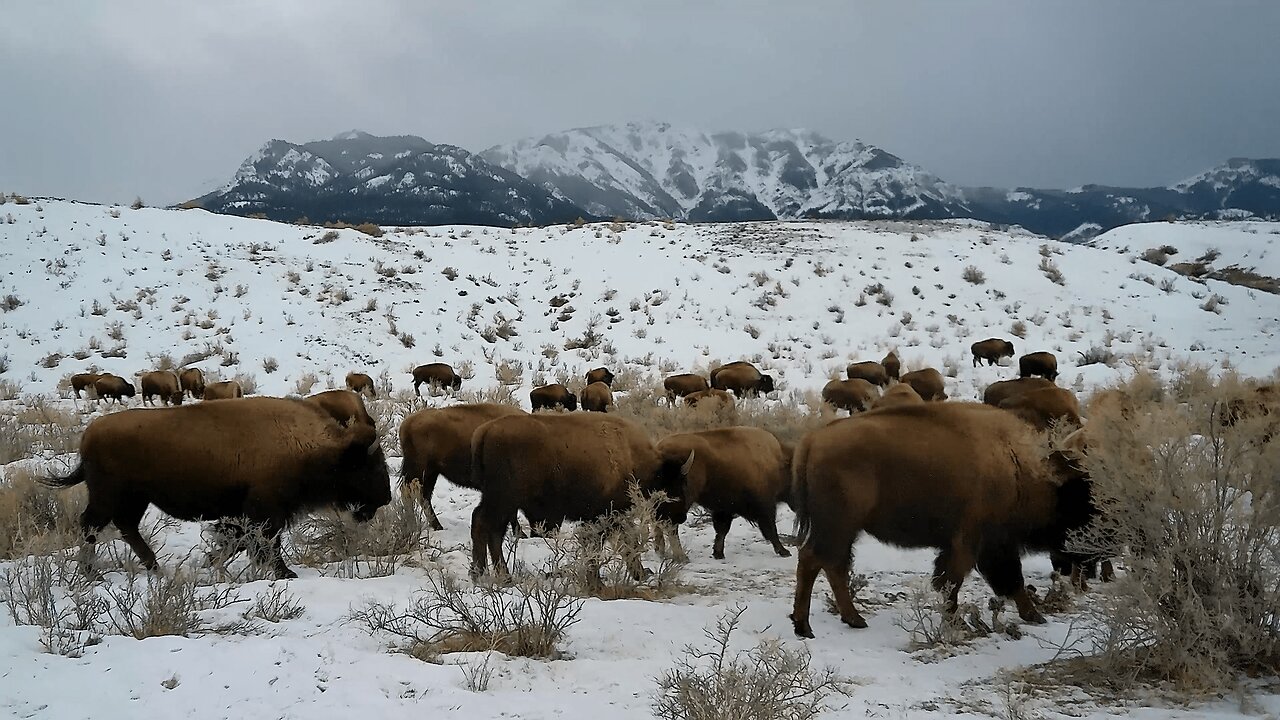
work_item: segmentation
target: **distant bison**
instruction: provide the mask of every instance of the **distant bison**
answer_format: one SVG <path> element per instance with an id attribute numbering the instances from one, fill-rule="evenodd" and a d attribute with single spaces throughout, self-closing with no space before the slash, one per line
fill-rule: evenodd
<path id="1" fill-rule="evenodd" d="M 243 398 L 244 394 L 242 386 L 238 381 L 232 380 L 211 383 L 206 385 L 203 397 L 206 401 L 211 400 L 232 399 Z"/>
<path id="2" fill-rule="evenodd" d="M 872 404 L 872 409 L 905 405 L 913 405 L 923 404 L 924 401 L 911 385 L 900 383 L 892 386 Z"/>
<path id="3" fill-rule="evenodd" d="M 480 425 L 500 417 L 526 414 L 520 408 L 510 405 L 480 403 L 420 410 L 406 417 L 399 426 L 399 438 L 403 457 L 401 469 L 402 491 L 415 492 L 431 525 L 436 530 L 442 529 L 431 500 L 438 477 L 442 475 L 453 484 L 474 489 L 471 468 L 471 441 L 474 432 Z"/>
<path id="4" fill-rule="evenodd" d="M 944 378 L 940 372 L 933 368 L 926 368 L 914 371 L 902 375 L 900 382 L 911 386 L 924 401 L 942 401 L 947 399 Z"/>
<path id="5" fill-rule="evenodd" d="M 165 405 L 181 405 L 184 397 L 184 392 L 177 374 L 170 370 L 144 372 L 140 377 L 141 393 L 144 405 L 149 403 L 154 404 L 153 398 L 158 396 Z"/>
<path id="6" fill-rule="evenodd" d="M 1056 356 L 1051 353 L 1042 351 L 1024 355 L 1019 358 L 1019 376 L 1023 378 L 1034 376 L 1040 376 L 1054 382 L 1058 376 Z"/>
<path id="7" fill-rule="evenodd" d="M 205 383 L 205 378 L 201 369 L 197 368 L 185 368 L 178 373 L 179 380 L 182 388 L 185 393 L 189 394 L 192 399 L 200 399 L 204 397 Z"/>
<path id="8" fill-rule="evenodd" d="M 563 385 L 558 383 L 541 386 L 533 389 L 530 393 L 531 410 L 536 411 L 544 409 L 550 409 L 561 408 L 568 411 L 575 411 L 578 407 L 578 398 Z"/>
<path id="9" fill-rule="evenodd" d="M 100 398 L 110 398 L 122 404 L 125 397 L 134 397 L 136 392 L 135 386 L 124 378 L 110 373 L 106 373 L 99 376 L 94 383 L 95 394 Z"/>
<path id="10" fill-rule="evenodd" d="M 308 402 L 315 404 L 323 409 L 342 425 L 346 426 L 354 422 L 364 424 L 375 428 L 376 422 L 369 414 L 360 394 L 350 390 L 342 389 L 335 389 L 314 394 L 304 398 Z"/>
<path id="11" fill-rule="evenodd" d="M 874 361 L 863 361 L 850 364 L 846 369 L 846 375 L 848 379 L 863 379 L 879 387 L 884 387 L 888 385 L 890 376 L 887 370 L 881 363 Z"/>
<path id="12" fill-rule="evenodd" d="M 1010 411 L 1039 430 L 1045 431 L 1056 425 L 1063 423 L 1076 428 L 1082 425 L 1078 400 L 1071 391 L 1060 387 L 1053 386 L 1046 388 L 1034 389 L 1008 397 L 999 404 L 1000 408 Z"/>
<path id="13" fill-rule="evenodd" d="M 972 360 L 973 366 L 977 366 L 984 360 L 990 365 L 996 365 L 1004 357 L 1013 357 L 1015 353 L 1014 345 L 1010 342 L 996 337 L 971 344 Z"/>
<path id="14" fill-rule="evenodd" d="M 664 463 L 679 465 L 692 457 L 692 463 L 685 472 L 684 508 L 697 504 L 710 511 L 716 534 L 713 546 L 713 558 L 724 559 L 725 538 L 735 516 L 741 516 L 759 528 L 762 535 L 780 557 L 791 555 L 779 539 L 776 524 L 777 504 L 789 500 L 791 448 L 781 444 L 774 435 L 763 429 L 740 426 L 669 435 L 656 444 Z M 671 532 L 677 556 L 682 555 L 676 533 Z"/>
<path id="15" fill-rule="evenodd" d="M 710 384 L 712 388 L 734 392 L 737 397 L 773 392 L 775 388 L 775 383 L 772 376 L 762 373 L 751 363 L 744 361 L 736 361 L 721 366 L 711 371 L 710 376 Z"/>
<path id="16" fill-rule="evenodd" d="M 345 376 L 345 382 L 347 389 L 360 394 L 366 394 L 371 398 L 376 398 L 376 392 L 373 380 L 369 375 L 364 373 L 350 372 Z"/>
<path id="17" fill-rule="evenodd" d="M 429 389 L 436 387 L 447 387 L 454 391 L 458 390 L 462 384 L 462 379 L 449 364 L 438 362 L 415 367 L 412 372 L 415 394 L 421 395 L 419 389 L 422 384 L 428 384 Z"/>
<path id="18" fill-rule="evenodd" d="M 611 391 L 608 385 L 601 381 L 588 384 L 581 393 L 581 406 L 584 411 L 597 412 L 606 412 L 614 405 Z"/>
<path id="19" fill-rule="evenodd" d="M 821 394 L 823 401 L 838 409 L 846 410 L 852 414 L 858 412 L 869 410 L 878 396 L 876 386 L 867 380 L 860 378 L 846 380 L 831 380 L 823 387 Z"/>
<path id="20" fill-rule="evenodd" d="M 147 569 L 157 568 L 156 557 L 139 530 L 139 523 L 150 504 L 176 518 L 189 521 L 241 519 L 262 528 L 271 548 L 254 547 L 256 558 L 270 561 L 278 578 L 295 577 L 280 553 L 280 533 L 294 515 L 324 506 L 352 506 L 356 519 L 366 521 L 391 500 L 386 462 L 373 429 L 358 422 L 344 429 L 316 405 L 298 400 L 275 398 L 253 398 L 235 403 L 210 403 L 153 410 L 127 410 L 95 419 L 81 436 L 79 465 L 70 476 L 47 478 L 46 483 L 54 487 L 87 486 L 89 499 L 80 519 L 84 542 L 81 553 L 82 568 L 91 569 L 97 533 L 113 523 Z"/>
<path id="21" fill-rule="evenodd" d="M 674 404 L 676 397 L 684 397 L 692 393 L 704 391 L 710 388 L 706 378 L 697 374 L 685 373 L 668 376 L 664 379 L 663 384 L 669 403 Z"/>
<path id="22" fill-rule="evenodd" d="M 70 385 L 76 398 L 81 398 L 81 391 L 87 389 L 94 390 L 94 384 L 101 375 L 97 373 L 79 373 L 71 376 L 70 381 Z"/>
<path id="23" fill-rule="evenodd" d="M 899 380 L 901 364 L 900 360 L 894 351 L 890 351 L 881 361 L 881 364 L 884 368 L 890 379 L 895 380 Z"/>
<path id="24" fill-rule="evenodd" d="M 597 382 L 601 382 L 610 387 L 611 387 L 615 376 L 610 370 L 604 367 L 599 367 L 588 372 L 585 377 L 587 385 Z"/>
<path id="25" fill-rule="evenodd" d="M 1011 397 L 1033 390 L 1056 387 L 1052 382 L 1043 378 L 1033 377 L 999 381 L 992 383 L 984 390 L 983 403 L 997 407 L 1005 400 Z"/>
<path id="26" fill-rule="evenodd" d="M 1014 599 L 1021 619 L 1036 623 L 1045 622 L 1023 580 L 1020 557 L 1023 551 L 1061 549 L 1070 531 L 1085 526 L 1095 514 L 1088 477 L 1064 454 L 1046 454 L 1032 429 L 1005 411 L 975 403 L 926 404 L 882 409 L 833 423 L 809 433 L 797 447 L 793 460 L 792 502 L 797 514 L 797 535 L 801 539 L 792 619 L 797 636 L 814 637 L 809 618 L 812 587 L 818 572 L 825 571 L 842 620 L 856 629 L 867 625 L 850 598 L 849 585 L 852 546 L 864 530 L 888 545 L 939 548 L 932 579 L 936 590 L 949 589 L 947 609 L 955 612 L 959 587 L 975 564 L 997 595 Z"/>
<path id="27" fill-rule="evenodd" d="M 736 402 L 733 394 L 723 390 L 715 389 L 708 389 L 684 395 L 683 404 L 688 407 L 712 407 L 732 409 L 736 409 Z"/>

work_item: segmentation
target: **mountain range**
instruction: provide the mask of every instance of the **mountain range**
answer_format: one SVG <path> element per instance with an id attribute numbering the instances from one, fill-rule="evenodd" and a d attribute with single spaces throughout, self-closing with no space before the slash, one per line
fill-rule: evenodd
<path id="1" fill-rule="evenodd" d="M 212 211 L 285 220 L 368 222 L 398 225 L 469 224 L 509 226 L 619 217 L 630 220 L 669 218 L 695 222 L 716 222 L 810 218 L 833 219 L 910 219 L 973 218 L 1079 241 L 1120 225 L 1168 218 L 1219 219 L 1235 217 L 1280 218 L 1280 159 L 1236 159 L 1168 187 L 1130 188 L 1090 185 L 1072 189 L 961 187 L 879 148 L 859 141 L 834 141 L 807 129 L 708 133 L 656 121 L 581 128 L 496 146 L 477 153 L 412 136 L 378 137 L 354 130 L 331 139 L 299 144 L 274 139 L 245 161 L 227 186 L 191 202 Z"/>

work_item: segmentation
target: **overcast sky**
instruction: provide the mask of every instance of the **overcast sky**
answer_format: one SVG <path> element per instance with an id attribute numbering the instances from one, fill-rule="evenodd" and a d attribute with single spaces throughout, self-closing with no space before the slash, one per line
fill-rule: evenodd
<path id="1" fill-rule="evenodd" d="M 0 28 L 0 191 L 104 201 L 169 203 L 197 196 L 226 182 L 244 158 L 272 137 L 301 142 L 356 128 L 379 134 L 413 134 L 478 151 L 496 143 L 582 126 L 651 118 L 711 130 L 808 127 L 835 139 L 861 138 L 960 185 L 1068 187 L 1088 182 L 1163 186 L 1235 156 L 1280 157 L 1280 2 L 1145 0 L 858 2 L 714 0 L 484 0 L 335 3 L 312 0 L 195 3 L 87 1 L 6 3 Z"/>

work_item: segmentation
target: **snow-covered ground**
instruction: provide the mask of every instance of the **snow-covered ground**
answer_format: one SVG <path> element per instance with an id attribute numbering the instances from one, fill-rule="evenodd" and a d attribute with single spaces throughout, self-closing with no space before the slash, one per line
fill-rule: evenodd
<path id="1" fill-rule="evenodd" d="M 435 359 L 475 368 L 463 389 L 495 386 L 497 363 L 524 363 L 516 394 L 524 401 L 534 383 L 602 365 L 652 374 L 705 369 L 716 363 L 747 357 L 775 374 L 784 390 L 814 391 L 852 359 L 876 359 L 896 347 L 907 369 L 931 365 L 947 371 L 951 398 L 976 398 L 985 384 L 1017 374 L 1009 365 L 973 368 L 968 345 L 991 336 L 1011 338 L 1019 353 L 1048 349 L 1059 355 L 1063 383 L 1085 391 L 1123 376 L 1127 357 L 1164 368 L 1183 360 L 1265 376 L 1280 366 L 1280 297 L 1213 281 L 1202 284 L 1131 257 L 1156 244 L 1172 244 L 1189 257 L 1212 245 L 1262 267 L 1276 258 L 1246 244 L 1276 237 L 1280 224 L 1156 224 L 1116 230 L 1144 235 L 1096 248 L 1072 246 L 969 222 L 783 223 L 518 229 L 443 227 L 371 237 L 347 229 L 325 242 L 326 230 L 187 211 L 116 208 L 38 199 L 0 205 L 0 349 L 9 367 L 0 380 L 22 384 L 22 393 L 55 394 L 62 377 L 94 366 L 130 377 L 169 357 L 212 352 L 196 364 L 210 373 L 254 375 L 263 394 L 290 394 L 307 372 L 336 387 L 349 369 L 386 374 L 395 390 L 410 388 L 409 368 Z M 795 560 L 779 557 L 741 520 L 729 536 L 726 561 L 712 560 L 710 525 L 684 529 L 692 592 L 661 602 L 591 600 L 564 643 L 567 659 L 546 662 L 496 657 L 489 691 L 468 691 L 458 657 L 438 666 L 386 651 L 390 638 L 370 635 L 345 617 L 367 598 L 399 604 L 422 586 L 424 569 L 406 566 L 385 579 L 342 579 L 303 566 L 289 588 L 307 608 L 302 616 L 250 635 L 104 640 L 76 660 L 40 652 L 37 630 L 0 617 L 0 714 L 17 717 L 104 718 L 170 713 L 191 717 L 424 717 L 648 717 L 654 678 L 729 607 L 746 605 L 739 644 L 774 635 L 795 646 L 788 619 Z M 1004 713 L 993 678 L 999 670 L 1046 661 L 1067 632 L 1070 615 L 1027 629 L 1023 639 L 985 637 L 947 659 L 908 653 L 908 634 L 893 623 L 907 611 L 902 602 L 867 608 L 871 628 L 853 632 L 821 609 L 826 586 L 819 582 L 810 652 L 857 683 L 834 717 L 937 717 L 983 705 Z M 866 539 L 859 545 L 854 570 L 869 576 L 865 597 L 880 598 L 928 575 L 932 553 L 892 549 Z M 464 569 L 475 493 L 439 483 L 434 504 L 446 528 L 434 538 L 449 566 Z M 1027 699 L 1030 712 L 1104 718 L 1115 709 L 1069 696 Z M 1134 717 L 1232 716 L 1241 708 L 1226 700 L 1194 709 L 1127 707 Z M 186 525 L 165 533 L 161 561 L 171 566 L 189 550 L 199 529 Z M 1107 346 L 1122 362 L 1076 367 L 1077 354 Z M 1026 560 L 1029 583 L 1046 586 L 1049 562 L 1039 555 Z M 564 350 L 593 324 L 603 340 L 592 349 Z M 983 605 L 990 592 L 976 575 L 966 584 L 966 597 Z M 1280 698 L 1262 696 L 1262 711 L 1280 712 Z M 982 271 L 981 284 L 963 279 L 967 265 Z M 1060 270 L 1062 285 L 1047 277 L 1042 261 Z M 389 313 L 398 333 L 414 336 L 411 348 L 390 331 Z M 264 591 L 262 581 L 242 588 L 245 598 Z M 485 339 L 506 323 L 518 334 Z M 1201 308 L 1214 293 L 1223 299 L 1214 312 Z M 1025 340 L 1010 333 L 1021 322 Z"/>

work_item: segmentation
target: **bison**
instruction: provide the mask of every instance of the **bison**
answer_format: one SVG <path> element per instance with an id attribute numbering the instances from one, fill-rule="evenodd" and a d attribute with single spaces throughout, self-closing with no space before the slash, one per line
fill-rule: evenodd
<path id="1" fill-rule="evenodd" d="M 853 605 L 848 583 L 853 543 L 863 531 L 892 546 L 939 548 L 932 579 L 936 590 L 949 589 L 948 610 L 955 611 L 959 586 L 975 565 L 998 596 L 1013 598 L 1024 621 L 1044 622 L 1023 580 L 1020 555 L 1025 551 L 1060 549 L 1070 531 L 1085 526 L 1095 514 L 1089 479 L 1065 454 L 1045 454 L 1034 430 L 1005 411 L 976 403 L 928 404 L 888 408 L 836 422 L 814 431 L 802 440 L 793 457 L 792 501 L 797 515 L 797 534 L 801 539 L 792 619 L 797 636 L 814 637 L 809 618 L 812 587 L 818 573 L 824 571 L 832 588 L 841 619 L 852 628 L 866 627 L 866 622 Z"/>
<path id="2" fill-rule="evenodd" d="M 761 373 L 753 364 L 745 361 L 736 361 L 721 366 L 711 371 L 710 376 L 710 384 L 712 388 L 734 392 L 734 396 L 755 395 L 772 392 L 776 389 L 774 379 L 771 375 Z"/>
<path id="3" fill-rule="evenodd" d="M 900 383 L 891 387 L 872 404 L 872 409 L 904 405 L 923 404 L 924 401 L 911 385 Z"/>
<path id="4" fill-rule="evenodd" d="M 611 388 L 615 376 L 610 370 L 604 367 L 599 367 L 587 372 L 585 377 L 587 386 L 598 381 L 603 383 Z"/>
<path id="5" fill-rule="evenodd" d="M 587 413 L 543 413 L 501 417 L 478 427 L 472 439 L 472 483 L 480 488 L 482 496 L 472 515 L 472 578 L 483 576 L 490 562 L 499 577 L 508 575 L 501 548 L 507 527 L 515 521 L 517 512 L 522 510 L 533 526 L 557 526 L 565 520 L 591 521 L 625 511 L 632 505 L 629 483 L 635 481 L 643 495 L 664 491 L 673 501 L 659 505 L 659 519 L 677 524 L 685 520 L 681 499 L 689 457 L 677 463 L 663 462 L 646 432 L 637 424 L 614 415 Z M 634 576 L 643 573 L 637 558 L 630 569 Z"/>
<path id="6" fill-rule="evenodd" d="M 509 405 L 481 403 L 420 410 L 406 417 L 399 426 L 399 438 L 403 457 L 401 469 L 402 490 L 411 491 L 416 488 L 419 501 L 433 529 L 443 529 L 434 511 L 431 500 L 438 477 L 442 475 L 453 484 L 474 489 L 471 470 L 471 442 L 473 433 L 480 425 L 500 417 L 526 414 L 520 408 Z"/>
<path id="7" fill-rule="evenodd" d="M 882 388 L 889 384 L 890 375 L 887 370 L 881 363 L 874 361 L 854 362 L 846 367 L 846 375 L 848 379 L 862 379 Z"/>
<path id="8" fill-rule="evenodd" d="M 1032 425 L 1038 430 L 1045 431 L 1060 423 L 1066 423 L 1077 428 L 1082 425 L 1079 403 L 1074 394 L 1068 389 L 1053 386 L 1045 388 L 1034 389 L 1008 397 L 999 403 L 998 407 L 1010 411 Z"/>
<path id="9" fill-rule="evenodd" d="M 997 338 L 991 338 L 971 344 L 972 363 L 975 367 L 981 364 L 981 361 L 986 360 L 989 365 L 996 365 L 1004 357 L 1013 357 L 1015 353 L 1014 345 L 1009 341 Z"/>
<path id="10" fill-rule="evenodd" d="M 185 368 L 178 373 L 179 381 L 184 392 L 189 394 L 192 399 L 202 399 L 204 395 L 205 385 L 205 378 L 201 369 L 197 368 Z"/>
<path id="11" fill-rule="evenodd" d="M 462 385 L 462 377 L 456 373 L 448 363 L 435 362 L 415 367 L 412 372 L 415 395 L 420 395 L 419 387 L 423 384 L 428 384 L 429 389 L 436 387 L 447 387 L 456 392 Z"/>
<path id="12" fill-rule="evenodd" d="M 181 405 L 185 394 L 181 385 L 178 375 L 172 371 L 164 370 L 142 373 L 139 381 L 143 404 L 154 403 L 153 397 L 158 396 L 164 404 Z"/>
<path id="13" fill-rule="evenodd" d="M 868 410 L 878 396 L 876 386 L 867 380 L 860 378 L 846 380 L 831 380 L 823 387 L 821 394 L 823 401 L 839 409 L 847 410 L 851 414 Z"/>
<path id="14" fill-rule="evenodd" d="M 614 405 L 610 387 L 601 380 L 587 385 L 581 393 L 581 406 L 584 411 L 597 412 L 608 412 L 608 409 Z"/>
<path id="15" fill-rule="evenodd" d="M 295 515 L 325 506 L 351 506 L 357 520 L 366 521 L 391 500 L 390 481 L 385 460 L 373 428 L 356 422 L 344 429 L 319 407 L 301 400 L 259 397 L 235 403 L 210 403 L 153 410 L 127 410 L 93 420 L 80 439 L 79 465 L 69 476 L 45 478 L 46 485 L 63 488 L 85 483 L 89 498 L 80 519 L 83 541 L 80 565 L 91 573 L 97 533 L 113 523 L 147 569 L 157 568 L 156 557 L 139 530 L 139 523 L 150 504 L 176 518 L 189 521 L 240 519 L 262 529 L 271 547 L 254 547 L 256 559 L 270 561 L 277 578 L 295 577 L 280 553 L 280 533 Z"/>
<path id="16" fill-rule="evenodd" d="M 345 384 L 348 390 L 361 394 L 366 394 L 371 398 L 376 398 L 376 392 L 373 380 L 368 374 L 353 372 L 349 372 L 345 378 Z"/>
<path id="17" fill-rule="evenodd" d="M 947 399 L 944 378 L 938 370 L 931 368 L 926 368 L 910 372 L 901 376 L 900 382 L 911 386 L 924 401 L 942 401 Z"/>
<path id="18" fill-rule="evenodd" d="M 136 393 L 135 386 L 124 378 L 110 373 L 106 373 L 99 376 L 94 383 L 95 394 L 100 398 L 110 398 L 123 405 L 125 397 L 134 397 Z"/>
<path id="19" fill-rule="evenodd" d="M 214 400 L 244 398 L 244 394 L 243 389 L 239 382 L 234 380 L 217 382 L 206 385 L 203 395 L 204 400 Z"/>
<path id="20" fill-rule="evenodd" d="M 736 515 L 757 526 L 779 557 L 791 555 L 779 539 L 776 524 L 777 504 L 789 501 L 791 448 L 780 443 L 773 434 L 760 428 L 738 426 L 670 435 L 657 442 L 658 453 L 666 464 L 682 464 L 692 457 L 692 463 L 685 472 L 685 484 L 681 501 L 685 510 L 695 502 L 710 511 L 716 535 L 713 546 L 713 558 L 724 559 L 725 538 Z M 677 532 L 678 526 L 674 526 L 670 533 L 677 556 L 682 556 Z"/>
<path id="21" fill-rule="evenodd" d="M 736 403 L 733 395 L 725 390 L 713 389 L 708 389 L 684 395 L 683 402 L 684 406 L 692 408 L 697 407 L 701 403 L 705 403 L 704 407 L 707 406 L 727 408 L 731 410 L 736 409 Z"/>
<path id="22" fill-rule="evenodd" d="M 983 395 L 983 403 L 997 407 L 1005 400 L 1028 391 L 1056 387 L 1052 382 L 1043 378 L 1036 377 L 1032 378 L 1021 378 L 994 382 L 987 386 Z"/>
<path id="23" fill-rule="evenodd" d="M 901 364 L 900 360 L 894 351 L 890 351 L 881 361 L 881 365 L 883 366 L 890 379 L 895 381 L 899 380 Z"/>
<path id="24" fill-rule="evenodd" d="M 81 391 L 87 389 L 96 391 L 94 385 L 101 375 L 97 373 L 79 373 L 71 376 L 70 381 L 71 387 L 76 398 L 81 398 Z"/>
<path id="25" fill-rule="evenodd" d="M 709 389 L 709 385 L 707 379 L 697 374 L 686 373 L 668 376 L 664 379 L 663 384 L 668 402 L 673 405 L 677 397 L 685 397 L 691 394 Z"/>
<path id="26" fill-rule="evenodd" d="M 344 427 L 354 422 L 364 424 L 370 427 L 376 427 L 376 422 L 369 414 L 360 394 L 351 390 L 341 389 L 334 389 L 314 394 L 304 398 L 308 402 L 312 403 L 322 408 Z"/>
<path id="27" fill-rule="evenodd" d="M 536 411 L 544 409 L 561 408 L 568 411 L 575 411 L 578 406 L 578 397 L 563 385 L 558 383 L 541 386 L 533 389 L 530 393 L 531 410 Z"/>
<path id="28" fill-rule="evenodd" d="M 1035 376 L 1040 376 L 1054 382 L 1058 376 L 1057 367 L 1057 359 L 1052 353 L 1042 351 L 1023 355 L 1019 359 L 1019 377 L 1024 378 Z"/>

